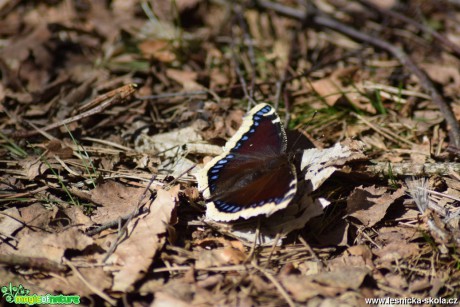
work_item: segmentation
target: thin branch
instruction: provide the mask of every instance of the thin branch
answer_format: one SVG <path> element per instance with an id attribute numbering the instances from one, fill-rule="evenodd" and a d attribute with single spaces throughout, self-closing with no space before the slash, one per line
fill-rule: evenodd
<path id="1" fill-rule="evenodd" d="M 253 41 L 250 36 L 246 21 L 241 11 L 239 8 L 235 9 L 239 25 L 242 30 L 243 34 L 243 43 L 248 46 L 248 51 L 249 59 L 251 66 L 251 79 L 249 87 L 249 95 L 252 99 L 254 96 L 254 91 L 256 76 L 256 65 L 255 54 L 253 46 Z"/>
<path id="2" fill-rule="evenodd" d="M 198 90 L 200 91 L 195 91 L 171 93 L 165 93 L 154 95 L 150 95 L 138 97 L 139 100 L 149 100 L 160 99 L 178 97 L 183 97 L 192 96 L 203 95 L 208 94 L 208 92 L 203 90 Z"/>
<path id="3" fill-rule="evenodd" d="M 142 203 L 142 202 L 147 195 L 147 193 L 156 178 L 156 175 L 153 175 L 141 196 L 140 196 L 136 207 L 126 220 L 126 221 L 122 227 L 121 227 L 115 242 L 114 242 L 109 250 L 106 254 L 102 261 L 104 264 L 110 256 L 115 250 L 117 246 L 121 243 L 123 237 L 126 235 L 128 236 L 128 226 L 135 216 L 137 216 L 140 210 Z M 120 220 L 119 219 L 120 226 L 122 221 Z"/>
<path id="4" fill-rule="evenodd" d="M 255 261 L 252 261 L 252 266 L 266 276 L 266 278 L 270 280 L 277 289 L 278 291 L 286 301 L 289 306 L 291 307 L 295 307 L 296 305 L 285 289 L 284 289 L 275 277 L 265 269 L 257 265 Z"/>
<path id="5" fill-rule="evenodd" d="M 128 84 L 100 96 L 88 103 L 80 107 L 77 111 L 82 113 L 63 120 L 59 122 L 51 124 L 45 127 L 37 128 L 37 130 L 31 131 L 19 131 L 11 135 L 16 138 L 21 138 L 33 136 L 41 133 L 44 134 L 44 132 L 72 123 L 101 112 L 111 106 L 125 101 L 134 93 L 136 86 L 135 84 Z"/>
<path id="6" fill-rule="evenodd" d="M 382 8 L 375 4 L 367 0 L 358 0 L 361 4 L 378 12 L 382 15 L 386 15 L 390 17 L 404 22 L 413 26 L 421 31 L 429 34 L 439 42 L 448 48 L 454 53 L 458 56 L 460 56 L 460 47 L 456 44 L 436 31 L 400 13 Z"/>
<path id="7" fill-rule="evenodd" d="M 59 273 L 67 271 L 67 267 L 59 263 L 46 258 L 40 257 L 31 257 L 16 255 L 0 255 L 0 263 L 11 266 L 18 266 L 26 268 L 30 268 L 42 271 L 45 271 Z"/>
<path id="8" fill-rule="evenodd" d="M 115 300 L 105 293 L 100 289 L 94 285 L 89 282 L 79 271 L 73 264 L 72 262 L 64 258 L 64 264 L 65 264 L 71 268 L 71 269 L 78 278 L 94 293 L 103 299 L 111 305 L 113 306 L 116 305 L 116 300 Z"/>
<path id="9" fill-rule="evenodd" d="M 327 16 L 317 11 L 308 13 L 308 16 L 304 11 L 297 9 L 288 7 L 281 4 L 265 0 L 255 0 L 260 7 L 273 10 L 280 14 L 303 21 L 307 21 L 316 26 L 328 28 L 344 34 L 353 39 L 367 43 L 386 51 L 393 55 L 401 64 L 412 72 L 419 80 L 421 85 L 430 95 L 434 103 L 438 106 L 450 128 L 449 134 L 452 145 L 460 147 L 460 126 L 449 106 L 438 92 L 434 85 L 426 73 L 416 65 L 410 57 L 401 49 L 393 45 L 386 41 L 359 31 Z"/>

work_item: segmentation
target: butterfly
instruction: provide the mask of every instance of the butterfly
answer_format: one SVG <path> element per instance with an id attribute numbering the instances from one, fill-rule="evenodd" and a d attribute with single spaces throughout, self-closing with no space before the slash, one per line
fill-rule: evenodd
<path id="1" fill-rule="evenodd" d="M 279 210 L 286 208 L 294 197 L 297 191 L 297 179 L 295 169 L 286 152 L 287 144 L 286 134 L 279 117 L 272 106 L 265 103 L 261 103 L 252 108 L 244 118 L 242 124 L 233 137 L 229 139 L 223 149 L 223 153 L 208 162 L 198 174 L 197 178 L 199 189 L 203 191 L 203 195 L 206 201 L 206 218 L 211 220 L 227 222 L 237 220 L 241 218 L 246 219 L 261 215 L 269 216 Z"/>

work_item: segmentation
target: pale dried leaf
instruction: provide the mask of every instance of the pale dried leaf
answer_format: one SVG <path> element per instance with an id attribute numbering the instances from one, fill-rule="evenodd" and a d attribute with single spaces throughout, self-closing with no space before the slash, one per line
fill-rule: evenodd
<path id="1" fill-rule="evenodd" d="M 173 62 L 176 58 L 176 57 L 169 42 L 165 40 L 148 40 L 141 42 L 138 46 L 144 57 L 148 58 L 153 57 L 162 62 L 167 63 Z"/>
<path id="2" fill-rule="evenodd" d="M 146 272 L 159 248 L 161 248 L 165 241 L 165 234 L 171 219 L 171 214 L 175 207 L 179 190 L 179 186 L 175 186 L 168 191 L 162 190 L 158 190 L 156 199 L 150 206 L 150 212 L 134 219 L 128 225 L 128 230 L 129 237 L 120 244 L 115 251 L 109 258 L 107 262 L 114 265 L 105 269 L 112 271 L 114 276 L 114 283 L 112 289 L 115 291 L 126 291 L 142 276 L 141 272 Z"/>
<path id="3" fill-rule="evenodd" d="M 403 276 L 393 273 L 389 273 L 385 275 L 385 279 L 389 285 L 393 288 L 398 289 L 403 289 L 407 288 L 408 284 L 406 280 Z"/>
<path id="4" fill-rule="evenodd" d="M 189 307 L 190 303 L 186 301 L 180 299 L 169 293 L 160 291 L 155 293 L 155 298 L 151 305 L 149 306 L 154 307 L 168 307 L 172 306 L 179 307 Z"/>
<path id="5" fill-rule="evenodd" d="M 443 66 L 436 63 L 431 64 L 429 63 L 421 63 L 420 65 L 426 72 L 430 77 L 430 78 L 439 83 L 444 85 L 448 83 L 453 82 L 456 86 L 460 86 L 460 73 L 457 67 L 451 66 Z"/>
<path id="6" fill-rule="evenodd" d="M 372 252 L 381 259 L 378 259 L 382 262 L 390 262 L 398 260 L 412 257 L 418 254 L 420 249 L 416 243 L 408 243 L 401 241 L 396 242 L 392 242 L 387 245 L 381 249 L 376 249 Z"/>
<path id="7" fill-rule="evenodd" d="M 42 204 L 37 203 L 20 209 L 20 211 L 23 221 L 29 226 L 34 226 L 40 228 L 47 228 L 50 222 L 54 215 L 54 212 L 44 207 Z"/>
<path id="8" fill-rule="evenodd" d="M 145 188 L 137 188 L 124 185 L 114 181 L 108 181 L 91 190 L 91 200 L 96 204 L 102 206 L 97 208 L 94 215 L 90 217 L 94 222 L 102 224 L 116 220 L 121 217 L 123 217 L 133 212 L 137 206 L 141 196 L 144 192 Z M 144 202 L 149 199 L 151 193 L 147 193 L 144 199 Z"/>
<path id="9" fill-rule="evenodd" d="M 19 229 L 23 227 L 22 219 L 17 208 L 13 207 L 7 209 L 0 212 L 0 237 L 5 238 L 4 236 L 11 236 Z"/>
<path id="10" fill-rule="evenodd" d="M 281 279 L 283 285 L 294 297 L 297 301 L 304 301 L 317 295 L 328 296 L 334 296 L 348 289 L 359 289 L 365 278 L 372 271 L 367 268 L 363 267 L 351 267 L 331 272 L 326 272 L 307 276 L 289 275 Z"/>
<path id="11" fill-rule="evenodd" d="M 348 289 L 359 289 L 364 279 L 371 271 L 369 268 L 363 267 L 349 267 L 344 269 L 331 272 L 325 272 L 310 276 L 315 281 L 325 285 L 333 287 Z"/>
<path id="12" fill-rule="evenodd" d="M 70 228 L 59 233 L 49 233 L 32 231 L 28 229 L 25 231 L 19 242 L 17 249 L 10 254 L 15 254 L 23 256 L 36 257 L 43 257 L 56 262 L 61 263 L 61 259 L 67 249 L 78 250 L 82 251 L 83 250 L 90 245 L 93 244 L 93 240 L 75 228 Z"/>
<path id="13" fill-rule="evenodd" d="M 302 157 L 301 166 L 301 170 L 306 170 L 305 179 L 310 182 L 310 186 L 308 187 L 308 191 L 315 191 L 323 183 L 341 166 L 350 161 L 360 159 L 364 159 L 365 157 L 360 148 L 364 146 L 363 142 L 353 141 L 352 142 L 343 144 L 337 143 L 333 147 L 325 149 L 316 149 L 316 148 L 305 150 Z"/>
<path id="14" fill-rule="evenodd" d="M 258 245 L 265 246 L 270 246 L 274 244 L 278 235 L 282 235 L 276 244 L 281 245 L 286 235 L 295 230 L 303 228 L 308 221 L 314 217 L 322 215 L 324 208 L 331 203 L 322 198 L 314 200 L 310 195 L 305 194 L 298 203 L 292 203 L 285 209 L 279 211 L 269 217 L 259 217 L 261 224 L 258 237 L 255 236 L 256 232 L 256 222 L 236 224 L 230 226 L 223 223 L 215 223 L 206 221 L 222 229 L 229 228 L 227 231 L 231 232 L 231 236 L 235 237 L 242 241 L 245 245 L 251 246 L 256 239 Z"/>
<path id="15" fill-rule="evenodd" d="M 205 269 L 211 267 L 230 265 L 240 264 L 246 259 L 246 255 L 240 250 L 228 247 L 223 248 L 219 248 L 211 250 L 200 250 L 195 252 L 196 261 L 195 265 L 197 269 Z"/>
<path id="16" fill-rule="evenodd" d="M 153 136 L 149 136 L 145 134 L 141 134 L 135 141 L 135 147 L 136 151 L 150 153 L 154 153 L 163 152 L 167 156 L 173 156 L 178 155 L 178 152 L 183 153 L 182 146 L 191 143 L 199 143 L 203 141 L 202 137 L 199 133 L 196 127 L 192 126 L 188 126 L 188 127 L 160 134 L 157 134 Z M 173 149 L 178 148 L 175 150 Z"/>
<path id="17" fill-rule="evenodd" d="M 304 276 L 290 275 L 280 280 L 283 286 L 292 295 L 295 300 L 300 302 L 304 302 L 312 298 L 320 295 L 327 297 L 334 296 L 341 292 L 341 290 L 333 287 L 324 286 L 314 282 L 309 276 Z"/>
<path id="18" fill-rule="evenodd" d="M 85 284 L 82 279 L 75 274 L 71 274 L 70 276 L 66 276 L 64 281 L 62 277 L 54 277 L 47 279 L 37 280 L 42 292 L 54 293 L 57 292 L 65 294 L 76 294 L 82 296 L 88 296 L 95 293 Z M 112 279 L 107 272 L 104 271 L 102 267 L 92 267 L 86 268 L 77 268 L 87 283 L 101 290 L 109 289 L 112 283 Z"/>
<path id="19" fill-rule="evenodd" d="M 185 91 L 202 90 L 204 87 L 196 82 L 198 74 L 195 72 L 191 71 L 187 71 L 172 69 L 167 69 L 166 74 L 167 76 L 182 85 Z"/>
<path id="20" fill-rule="evenodd" d="M 324 99 L 329 106 L 333 106 L 339 98 L 343 96 L 344 89 L 341 89 L 340 83 L 334 78 L 325 78 L 312 82 L 311 85 L 314 91 L 323 99 Z"/>
<path id="21" fill-rule="evenodd" d="M 378 188 L 374 186 L 364 188 L 361 186 L 354 190 L 347 200 L 347 211 L 348 215 L 358 219 L 364 226 L 371 227 L 382 220 L 385 215 L 387 210 L 391 204 L 393 204 L 395 200 L 405 195 L 405 188 L 401 188 L 393 193 L 387 192 L 387 188 L 382 187 Z"/>
<path id="22" fill-rule="evenodd" d="M 402 227 L 383 227 L 379 229 L 379 239 L 386 244 L 393 242 L 404 241 L 402 242 L 411 241 L 424 237 L 422 233 L 419 229 L 414 228 Z M 418 211 L 412 210 L 409 211 L 414 213 L 415 217 L 419 215 Z"/>

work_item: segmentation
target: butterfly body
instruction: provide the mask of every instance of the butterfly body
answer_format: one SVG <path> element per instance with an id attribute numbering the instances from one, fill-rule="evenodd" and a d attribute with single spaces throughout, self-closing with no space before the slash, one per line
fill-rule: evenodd
<path id="1" fill-rule="evenodd" d="M 245 117 L 241 126 L 236 133 L 224 146 L 223 153 L 210 161 L 198 175 L 199 186 L 208 202 L 206 214 L 207 218 L 218 221 L 232 221 L 241 218 L 247 219 L 254 216 L 263 215 L 268 216 L 277 211 L 286 208 L 295 195 L 297 188 L 297 180 L 295 171 L 286 154 L 287 139 L 279 117 L 271 106 L 267 104 L 258 104 Z"/>

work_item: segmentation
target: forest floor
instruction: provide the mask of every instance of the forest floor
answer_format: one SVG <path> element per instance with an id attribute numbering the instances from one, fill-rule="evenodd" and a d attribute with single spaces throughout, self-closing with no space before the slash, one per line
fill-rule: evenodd
<path id="1" fill-rule="evenodd" d="M 87 305 L 178 306 L 339 306 L 400 303 L 423 305 L 456 305 L 460 292 L 460 163 L 460 3 L 455 0 L 378 0 L 246 1 L 203 0 L 23 1 L 0 1 L 0 273 L 2 301 L 18 303 L 22 296 L 35 294 L 45 299 L 47 294 Z M 211 158 L 220 154 L 226 141 L 239 130 L 244 114 L 261 101 L 272 105 L 285 127 L 303 138 L 287 136 L 289 144 L 309 143 L 300 153 L 316 153 L 319 160 L 299 166 L 297 196 L 285 210 L 298 210 L 293 215 L 280 209 L 268 218 L 263 212 L 244 221 L 221 222 L 206 212 L 205 188 L 197 186 L 197 175 Z M 231 197 L 244 201 L 246 195 L 235 189 Z M 268 228 L 277 230 L 260 239 Z M 370 298 L 388 298 L 377 303 Z"/>

